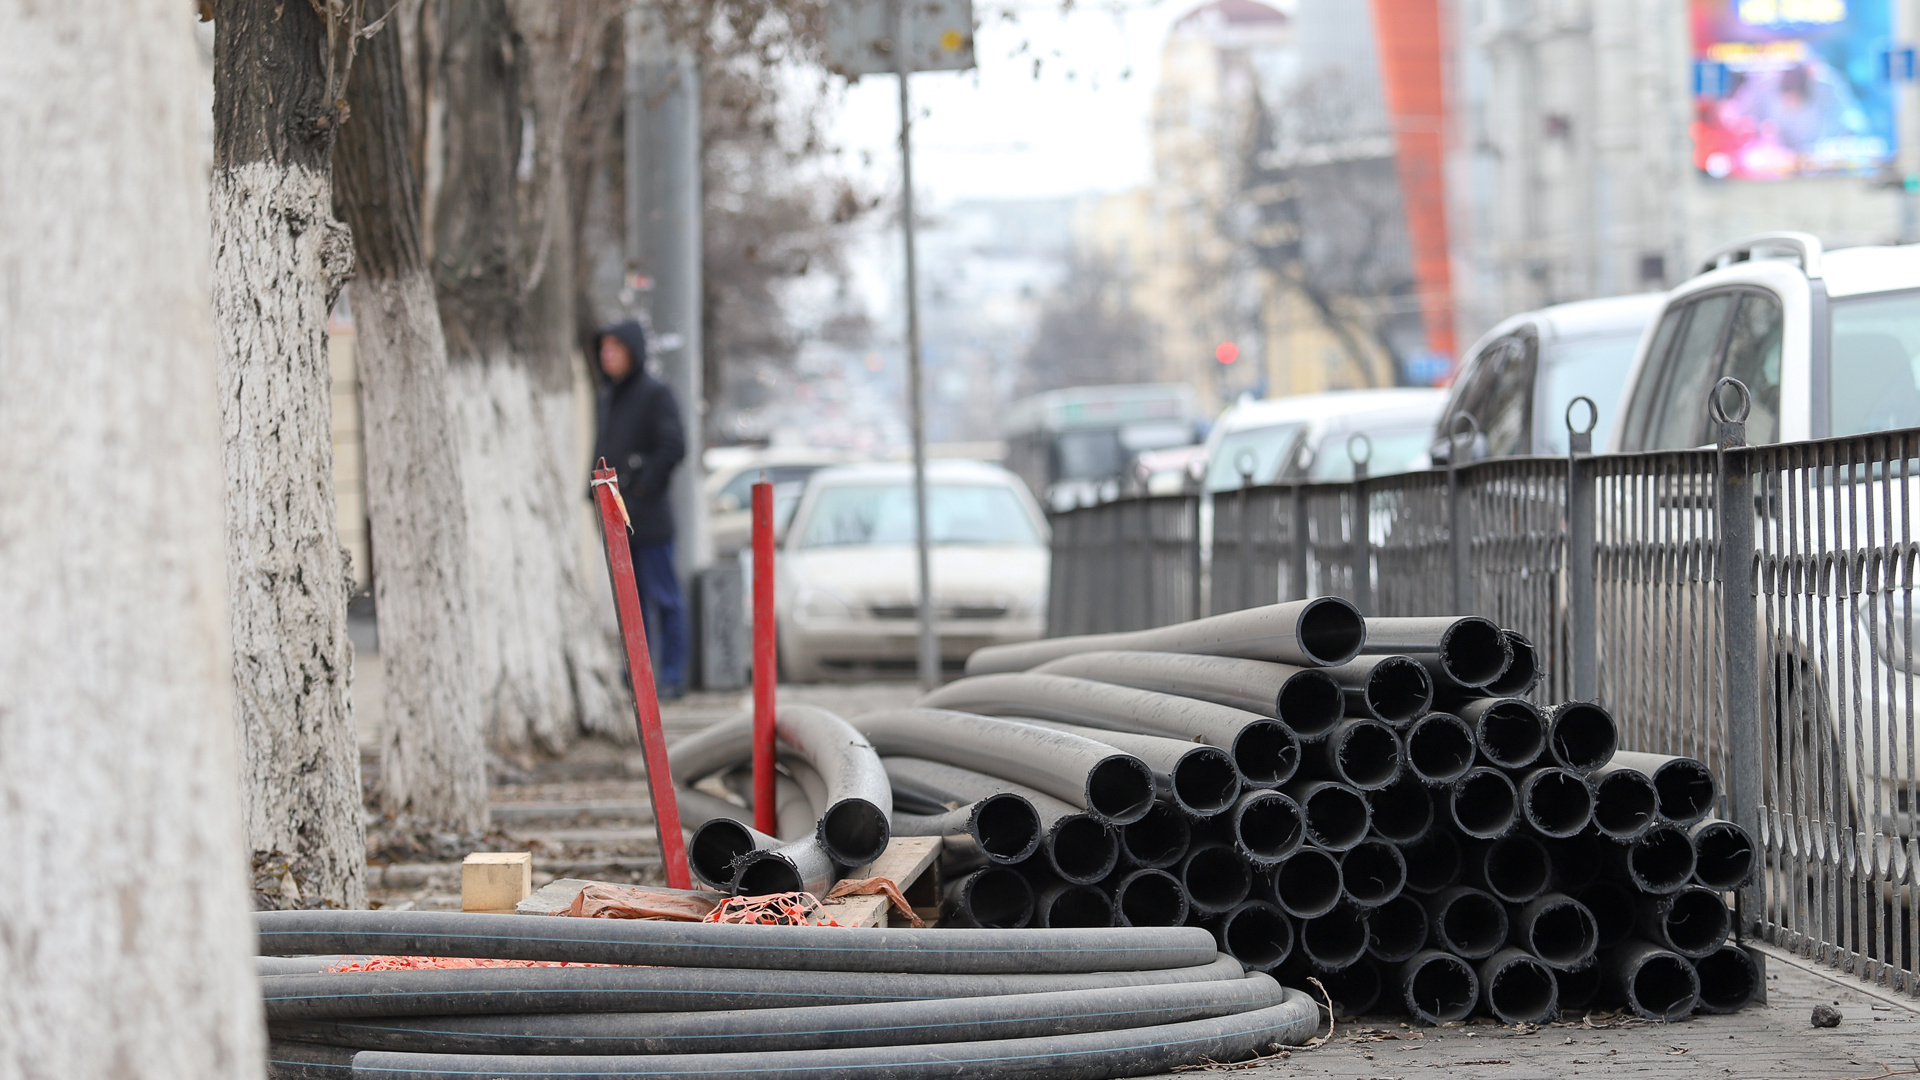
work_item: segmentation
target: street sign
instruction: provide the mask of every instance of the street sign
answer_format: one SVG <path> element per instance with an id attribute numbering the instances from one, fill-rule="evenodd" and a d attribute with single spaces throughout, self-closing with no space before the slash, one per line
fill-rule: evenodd
<path id="1" fill-rule="evenodd" d="M 906 2 L 910 71 L 965 70 L 975 67 L 973 48 L 973 16 L 971 0 L 831 0 L 827 5 L 827 68 L 849 79 L 870 74 L 897 74 L 898 65 L 893 46 L 896 3 Z"/>

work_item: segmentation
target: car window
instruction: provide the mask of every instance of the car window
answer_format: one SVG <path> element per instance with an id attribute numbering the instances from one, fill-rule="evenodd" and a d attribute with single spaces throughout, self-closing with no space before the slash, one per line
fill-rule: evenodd
<path id="1" fill-rule="evenodd" d="M 822 488 L 801 528 L 800 548 L 912 544 L 916 537 L 913 490 L 909 484 L 836 484 Z M 1041 540 L 1027 509 L 1012 488 L 997 484 L 937 484 L 929 487 L 927 511 L 932 544 L 1039 546 Z"/>
<path id="2" fill-rule="evenodd" d="M 1657 386 L 1667 369 L 1666 359 L 1681 328 L 1686 324 L 1691 310 L 1689 305 L 1680 304 L 1670 307 L 1663 315 L 1647 352 L 1647 357 L 1633 390 L 1633 396 L 1627 407 L 1622 443 L 1623 449 L 1630 451 L 1645 449 L 1651 436 L 1651 428 L 1658 401 Z M 1607 445 L 1596 440 L 1596 447 Z"/>
<path id="3" fill-rule="evenodd" d="M 1055 482 L 1106 478 L 1121 475 L 1129 456 L 1118 431 L 1105 429 L 1063 433 L 1054 440 L 1053 478 Z"/>
<path id="4" fill-rule="evenodd" d="M 1690 317 L 1666 357 L 1655 392 L 1651 420 L 1643 449 L 1659 450 L 1700 446 L 1705 440 L 1707 395 L 1720 370 L 1719 355 L 1722 333 L 1738 301 L 1738 294 L 1723 293 L 1706 296 L 1691 305 Z"/>
<path id="5" fill-rule="evenodd" d="M 1455 418 L 1463 413 L 1475 417 L 1476 430 L 1483 430 L 1478 422 L 1484 413 L 1484 405 L 1497 379 L 1501 360 L 1505 353 L 1509 338 L 1501 338 L 1491 343 L 1472 359 L 1465 372 L 1457 394 L 1453 396 L 1432 438 L 1437 453 L 1448 452 L 1450 434 L 1455 430 Z"/>
<path id="6" fill-rule="evenodd" d="M 1484 455 L 1497 457 L 1525 453 L 1529 447 L 1532 393 L 1534 380 L 1534 345 L 1529 339 L 1514 337 L 1506 342 L 1498 359 L 1495 374 L 1484 402 L 1474 414 L 1484 436 Z"/>
<path id="7" fill-rule="evenodd" d="M 1778 441 L 1782 328 L 1781 306 L 1771 294 L 1748 292 L 1741 295 L 1728 335 L 1725 358 L 1721 370 L 1722 375 L 1740 380 L 1751 391 L 1752 403 L 1746 426 L 1747 440 L 1754 445 Z M 1711 420 L 1703 408 L 1696 444 L 1711 441 Z"/>
<path id="8" fill-rule="evenodd" d="M 1565 418 L 1568 405 L 1576 398 L 1584 396 L 1595 402 L 1598 415 L 1592 435 L 1594 448 L 1603 448 L 1622 405 L 1622 390 L 1640 335 L 1638 331 L 1628 334 L 1597 335 L 1555 342 L 1544 349 L 1538 366 L 1536 398 L 1541 410 L 1533 425 L 1538 453 L 1563 454 L 1568 451 Z M 1576 420 L 1584 422 L 1584 415 L 1576 415 Z"/>
<path id="9" fill-rule="evenodd" d="M 763 478 L 777 486 L 792 483 L 804 484 L 805 480 L 824 466 L 814 464 L 794 465 L 790 464 L 746 469 L 733 478 L 715 496 L 714 501 L 717 506 L 721 500 L 731 496 L 734 500 L 734 509 L 750 509 L 751 486 Z"/>
<path id="10" fill-rule="evenodd" d="M 1225 433 L 1209 457 L 1206 476 L 1207 490 L 1215 492 L 1236 489 L 1242 485 L 1242 465 L 1251 465 L 1253 483 L 1272 483 L 1290 458 L 1305 425 L 1300 423 L 1283 423 Z"/>
<path id="11" fill-rule="evenodd" d="M 1831 307 L 1831 341 L 1829 379 L 1829 427 L 1833 437 L 1920 426 L 1920 372 L 1916 371 L 1915 357 L 1920 355 L 1920 292 L 1903 292 L 1835 300 Z"/>
<path id="12" fill-rule="evenodd" d="M 1432 435 L 1431 429 L 1425 425 L 1415 428 L 1364 431 L 1372 447 L 1367 466 L 1369 476 L 1384 476 L 1410 471 L 1427 451 Z M 1353 462 L 1348 448 L 1353 432 L 1342 432 L 1323 438 L 1313 457 L 1307 478 L 1314 481 L 1351 481 L 1354 476 Z"/>

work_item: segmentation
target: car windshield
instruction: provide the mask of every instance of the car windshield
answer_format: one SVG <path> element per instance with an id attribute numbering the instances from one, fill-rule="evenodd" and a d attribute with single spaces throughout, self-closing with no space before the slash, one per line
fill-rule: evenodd
<path id="1" fill-rule="evenodd" d="M 1281 423 L 1229 432 L 1223 435 L 1210 457 L 1206 475 L 1206 489 L 1215 492 L 1236 489 L 1242 485 L 1243 472 L 1250 471 L 1254 483 L 1271 483 L 1291 453 L 1305 425 L 1300 423 Z"/>
<path id="2" fill-rule="evenodd" d="M 729 481 L 713 499 L 717 509 L 727 506 L 726 500 L 731 500 L 731 509 L 738 510 L 750 508 L 751 486 L 764 478 L 777 486 L 789 483 L 798 483 L 804 486 L 804 480 L 824 466 L 816 464 L 766 466 L 746 469 Z"/>
<path id="3" fill-rule="evenodd" d="M 1368 476 L 1382 476 L 1407 472 L 1416 466 L 1427 451 L 1432 437 L 1432 424 L 1425 424 L 1415 428 L 1364 431 L 1372 448 L 1368 461 Z M 1308 479 L 1315 481 L 1352 481 L 1355 468 L 1348 448 L 1354 432 L 1331 434 L 1320 442 L 1308 471 Z"/>
<path id="4" fill-rule="evenodd" d="M 1128 454 L 1117 430 L 1106 429 L 1062 433 L 1055 438 L 1055 481 L 1102 479 L 1119 475 L 1125 467 Z"/>
<path id="5" fill-rule="evenodd" d="M 1568 452 L 1565 414 L 1572 400 L 1584 396 L 1594 402 L 1598 416 L 1592 434 L 1592 446 L 1605 447 L 1610 426 L 1623 406 L 1622 395 L 1625 380 L 1641 335 L 1639 330 L 1629 333 L 1589 336 L 1556 342 L 1547 347 L 1539 376 L 1541 413 L 1535 419 L 1536 440 L 1542 452 L 1556 455 Z M 1574 419 L 1585 423 L 1584 407 Z"/>
<path id="6" fill-rule="evenodd" d="M 1833 300 L 1831 307 L 1831 338 L 1829 388 L 1830 434 L 1836 437 L 1920 426 L 1920 370 L 1916 370 L 1915 358 L 1920 355 L 1920 290 Z"/>
<path id="7" fill-rule="evenodd" d="M 912 544 L 915 540 L 913 488 L 907 484 L 837 484 L 821 488 L 804 525 L 800 548 Z M 928 515 L 932 543 L 939 545 L 997 545 L 1036 546 L 1042 543 L 1029 512 L 1014 490 L 1001 484 L 938 484 L 928 487 Z"/>

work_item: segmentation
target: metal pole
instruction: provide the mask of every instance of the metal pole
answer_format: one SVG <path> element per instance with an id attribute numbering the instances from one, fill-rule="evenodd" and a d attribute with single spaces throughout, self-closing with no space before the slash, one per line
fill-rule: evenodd
<path id="1" fill-rule="evenodd" d="M 907 336 L 908 389 L 913 458 L 919 634 L 918 665 L 920 686 L 929 691 L 941 682 L 940 651 L 934 622 L 935 608 L 931 578 L 926 475 L 926 446 L 916 262 L 909 78 L 912 69 L 907 0 L 894 0 L 894 54 L 898 84 L 902 178 L 902 228 L 904 245 Z"/>
<path id="2" fill-rule="evenodd" d="M 752 609 L 754 730 L 752 763 L 754 828 L 763 834 L 777 834 L 775 779 L 777 654 L 775 614 L 774 485 L 763 479 L 751 487 L 751 524 L 753 583 Z"/>
<path id="3" fill-rule="evenodd" d="M 1597 423 L 1597 407 L 1590 398 L 1580 397 L 1569 403 L 1565 419 L 1569 436 L 1566 557 L 1569 581 L 1569 634 L 1572 651 L 1572 700 L 1592 702 L 1598 699 L 1597 654 L 1595 473 L 1591 458 L 1592 429 Z M 1573 409 L 1584 401 L 1591 417 L 1584 430 L 1574 427 Z"/>
<path id="4" fill-rule="evenodd" d="M 1751 484 L 1752 450 L 1747 446 L 1743 424 L 1751 408 L 1751 394 L 1745 385 L 1727 376 L 1717 382 L 1708 403 L 1718 437 L 1721 476 L 1716 507 L 1720 538 L 1719 579 L 1726 655 L 1724 685 L 1728 732 L 1728 763 L 1732 781 L 1727 786 L 1728 817 L 1755 837 L 1760 836 L 1760 805 L 1762 801 L 1762 716 L 1759 699 L 1756 581 L 1754 558 L 1754 504 Z M 1737 892 L 1737 931 L 1743 935 L 1751 931 L 1760 910 L 1759 885 L 1749 883 Z M 1736 415 L 1722 406 L 1721 390 L 1735 390 L 1741 401 Z"/>
<path id="5" fill-rule="evenodd" d="M 1349 438 L 1347 450 L 1353 465 L 1354 477 L 1351 490 L 1350 542 L 1353 571 L 1353 602 L 1363 615 L 1373 610 L 1370 535 L 1370 508 L 1368 486 L 1371 440 L 1363 433 L 1356 433 Z"/>

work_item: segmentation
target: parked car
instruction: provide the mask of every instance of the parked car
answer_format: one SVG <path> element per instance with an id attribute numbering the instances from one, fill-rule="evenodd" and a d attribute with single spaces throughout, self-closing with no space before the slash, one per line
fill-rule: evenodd
<path id="1" fill-rule="evenodd" d="M 918 642 L 914 506 L 911 466 L 888 462 L 821 469 L 810 478 L 778 552 L 776 599 L 780 662 L 788 678 L 810 682 L 830 675 L 915 670 Z M 957 670 L 974 650 L 989 645 L 1031 640 L 1044 632 L 1049 564 L 1048 527 L 1041 509 L 1020 479 L 1000 466 L 964 461 L 933 461 L 927 467 L 932 586 L 943 664 Z"/>
<path id="2" fill-rule="evenodd" d="M 1239 488 L 1245 482 L 1264 484 L 1302 480 L 1341 480 L 1354 476 L 1348 444 L 1356 434 L 1364 434 L 1371 445 L 1368 473 L 1377 477 L 1424 466 L 1434 422 L 1447 396 L 1444 390 L 1421 388 L 1341 391 L 1239 402 L 1222 412 L 1207 440 L 1203 490 L 1211 493 Z"/>
<path id="3" fill-rule="evenodd" d="M 1603 447 L 1622 410 L 1623 393 L 1638 345 L 1662 307 L 1665 294 L 1649 293 L 1561 304 L 1516 315 L 1495 326 L 1469 349 L 1451 388 L 1431 443 L 1435 463 L 1448 461 L 1454 448 L 1453 432 L 1475 432 L 1467 458 L 1564 454 L 1568 450 L 1566 415 L 1569 404 L 1582 395 L 1596 403 L 1594 447 Z M 1459 420 L 1463 414 L 1474 418 L 1471 427 Z"/>
<path id="4" fill-rule="evenodd" d="M 719 450 L 708 451 L 709 468 L 704 488 L 709 504 L 709 530 L 716 555 L 727 555 L 749 547 L 751 542 L 751 486 L 763 477 L 775 485 L 775 528 L 783 527 L 793 511 L 806 479 L 822 468 L 851 462 L 857 459 L 846 453 L 809 448 L 771 448 L 721 455 Z"/>

